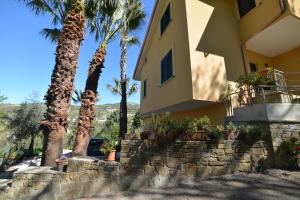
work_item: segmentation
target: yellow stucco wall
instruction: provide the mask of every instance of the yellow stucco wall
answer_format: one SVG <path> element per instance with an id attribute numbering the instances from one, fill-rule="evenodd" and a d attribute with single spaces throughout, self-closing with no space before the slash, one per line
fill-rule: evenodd
<path id="1" fill-rule="evenodd" d="M 272 59 L 272 64 L 274 67 L 274 68 L 285 72 L 286 80 L 287 78 L 287 83 L 290 85 L 300 85 L 300 47 L 299 47 L 295 49 L 278 56 Z"/>
<path id="2" fill-rule="evenodd" d="M 248 58 L 249 62 L 253 63 L 257 65 L 258 71 L 261 71 L 265 70 L 265 64 L 269 64 L 269 67 L 272 67 L 272 59 L 268 57 L 262 55 L 248 50 L 247 52 L 248 56 Z"/>
<path id="3" fill-rule="evenodd" d="M 190 55 L 192 75 L 193 95 L 194 100 L 214 101 L 218 100 L 222 91 L 226 84 L 227 80 L 236 80 L 238 76 L 244 73 L 244 67 L 240 42 L 239 29 L 237 22 L 237 17 L 236 12 L 235 1 L 195 0 L 185 0 L 187 13 Z"/>
<path id="4" fill-rule="evenodd" d="M 145 48 L 145 53 L 147 60 L 142 67 L 141 76 L 141 85 L 143 85 L 143 81 L 147 78 L 147 95 L 144 99 L 143 94 L 141 94 L 141 112 L 146 113 L 183 102 L 192 99 L 192 86 L 188 45 L 187 22 L 186 18 L 185 5 L 184 1 L 175 0 L 171 2 L 171 16 L 172 20 L 161 37 L 160 32 L 160 20 L 163 13 L 170 1 L 159 1 L 157 11 L 152 26 L 153 35 L 149 35 L 150 40 Z M 161 85 L 160 84 L 161 73 L 160 70 L 161 61 L 170 49 L 173 49 L 173 67 L 174 77 Z M 142 88 L 141 92 L 143 92 Z"/>
<path id="5" fill-rule="evenodd" d="M 288 0 L 290 9 L 292 13 L 293 14 L 298 17 L 300 18 L 300 1 L 298 0 Z"/>
<path id="6" fill-rule="evenodd" d="M 224 116 L 226 116 L 226 109 L 224 104 L 218 104 L 214 105 L 202 108 L 193 109 L 180 112 L 171 113 L 173 114 L 171 116 L 177 119 L 182 119 L 187 116 L 191 117 L 192 118 L 196 118 L 201 117 L 205 115 L 209 117 L 211 121 L 211 123 L 216 125 L 219 124 L 224 124 Z"/>

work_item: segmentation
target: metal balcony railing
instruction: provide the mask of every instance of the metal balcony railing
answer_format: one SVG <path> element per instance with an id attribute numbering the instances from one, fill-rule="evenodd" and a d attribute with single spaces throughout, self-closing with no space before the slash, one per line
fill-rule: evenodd
<path id="1" fill-rule="evenodd" d="M 227 116 L 233 116 L 234 112 L 234 108 L 246 106 L 250 106 L 256 104 L 282 103 L 289 103 L 293 104 L 300 103 L 300 85 L 280 86 L 276 86 L 263 85 L 253 88 L 253 87 L 246 89 L 241 89 L 228 95 L 225 101 L 227 109 Z"/>

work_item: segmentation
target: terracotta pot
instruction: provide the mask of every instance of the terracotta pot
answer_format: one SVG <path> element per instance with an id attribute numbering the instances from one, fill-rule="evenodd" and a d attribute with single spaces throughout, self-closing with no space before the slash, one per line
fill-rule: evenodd
<path id="1" fill-rule="evenodd" d="M 107 161 L 115 161 L 116 150 L 112 150 L 108 155 L 107 157 Z"/>
<path id="2" fill-rule="evenodd" d="M 203 130 L 199 130 L 193 134 L 192 139 L 192 140 L 197 141 L 204 141 L 208 140 L 208 136 L 207 131 Z"/>

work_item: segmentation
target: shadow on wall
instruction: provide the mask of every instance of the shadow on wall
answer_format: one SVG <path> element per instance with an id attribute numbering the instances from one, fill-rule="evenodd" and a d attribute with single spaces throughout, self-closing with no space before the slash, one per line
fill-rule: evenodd
<path id="1" fill-rule="evenodd" d="M 200 97 L 199 101 L 200 100 L 218 101 L 220 97 L 221 93 L 221 92 L 226 85 L 225 83 L 226 77 L 226 75 L 222 72 L 223 64 L 222 60 L 220 60 L 220 57 L 216 58 L 217 57 L 210 57 L 207 63 L 206 61 L 201 65 L 200 65 L 196 68 L 194 68 L 192 72 L 193 76 L 194 96 L 194 98 Z M 209 67 L 211 69 L 206 69 Z"/>
<path id="2" fill-rule="evenodd" d="M 217 55 L 223 57 L 225 62 L 227 79 L 230 81 L 236 81 L 240 75 L 244 74 L 244 65 L 240 41 L 241 41 L 239 31 L 238 23 L 238 19 L 236 15 L 235 6 L 231 4 L 235 1 L 220 1 L 202 0 L 200 1 L 211 6 L 215 9 L 214 10 L 210 18 L 202 36 L 197 46 L 196 51 L 205 53 L 206 57 Z"/>

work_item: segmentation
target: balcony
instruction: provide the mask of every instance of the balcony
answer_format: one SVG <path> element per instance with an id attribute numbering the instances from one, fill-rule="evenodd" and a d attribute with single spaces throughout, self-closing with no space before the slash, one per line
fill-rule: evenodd
<path id="1" fill-rule="evenodd" d="M 262 85 L 253 87 L 253 86 L 241 88 L 237 91 L 232 92 L 226 97 L 226 101 L 227 113 L 226 121 L 245 122 L 253 121 L 284 122 L 300 122 L 300 85 L 293 85 L 287 86 L 285 81 L 285 77 L 283 72 L 275 70 L 271 74 L 276 84 L 272 86 L 270 85 Z"/>
<path id="2" fill-rule="evenodd" d="M 243 9 L 247 9 L 242 11 L 241 10 L 241 5 L 239 5 L 241 14 L 240 25 L 241 37 L 244 42 L 250 39 L 265 29 L 275 24 L 280 21 L 280 20 L 289 16 L 295 20 L 300 24 L 300 2 L 297 0 L 263 0 L 257 1 L 251 0 L 241 1 L 246 4 Z M 257 5 L 252 5 L 254 1 Z M 247 3 L 245 2 L 252 2 L 252 4 Z"/>

